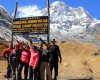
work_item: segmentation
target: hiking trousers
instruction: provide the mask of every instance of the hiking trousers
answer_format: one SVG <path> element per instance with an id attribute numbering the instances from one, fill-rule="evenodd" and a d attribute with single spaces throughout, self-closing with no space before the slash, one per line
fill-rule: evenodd
<path id="1" fill-rule="evenodd" d="M 38 68 L 34 69 L 33 68 L 32 66 L 29 66 L 29 80 L 40 80 L 39 77 L 39 69 Z"/>
<path id="2" fill-rule="evenodd" d="M 51 73 L 52 76 L 52 71 L 54 67 L 54 80 L 57 80 L 58 74 L 58 62 L 53 62 L 55 63 L 51 63 L 50 69 Z"/>
<path id="3" fill-rule="evenodd" d="M 7 59 L 8 64 L 7 65 L 6 77 L 9 78 L 11 77 L 11 73 L 12 69 L 11 71 L 11 66 L 9 62 L 9 59 Z"/>
<path id="4" fill-rule="evenodd" d="M 47 62 L 41 62 L 40 69 L 40 74 L 41 80 L 52 80 L 50 69 L 50 64 Z"/>
<path id="5" fill-rule="evenodd" d="M 18 71 L 17 76 L 17 80 L 22 80 L 21 71 L 22 73 L 23 66 L 24 68 L 24 79 L 27 80 L 28 74 L 28 67 L 29 67 L 28 63 L 24 63 L 22 61 L 18 66 Z"/>

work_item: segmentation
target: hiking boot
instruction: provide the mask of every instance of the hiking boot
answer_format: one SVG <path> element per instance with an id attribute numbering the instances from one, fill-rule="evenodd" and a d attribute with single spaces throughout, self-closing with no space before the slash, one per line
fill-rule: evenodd
<path id="1" fill-rule="evenodd" d="M 55 78 L 54 76 L 54 80 L 58 80 L 58 79 L 57 75 Z"/>
<path id="2" fill-rule="evenodd" d="M 7 75 L 4 75 L 4 78 L 7 78 Z"/>

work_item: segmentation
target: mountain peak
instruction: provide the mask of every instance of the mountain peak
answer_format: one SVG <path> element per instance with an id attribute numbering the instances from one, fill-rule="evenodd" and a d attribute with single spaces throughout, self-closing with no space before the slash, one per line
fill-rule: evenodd
<path id="1" fill-rule="evenodd" d="M 66 4 L 66 3 L 60 1 L 57 1 L 53 2 L 50 6 L 50 7 L 58 9 L 61 8 L 63 9 L 64 7 L 65 9 L 69 8 Z"/>
<path id="2" fill-rule="evenodd" d="M 85 9 L 81 6 L 77 6 L 79 7 L 77 9 L 83 10 Z"/>
<path id="3" fill-rule="evenodd" d="M 51 6 L 63 5 L 67 6 L 66 3 L 60 1 L 56 1 L 52 3 Z"/>

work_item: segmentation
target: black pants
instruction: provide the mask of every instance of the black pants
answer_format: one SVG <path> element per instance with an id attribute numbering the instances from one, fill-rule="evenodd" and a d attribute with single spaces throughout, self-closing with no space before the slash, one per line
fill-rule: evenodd
<path id="1" fill-rule="evenodd" d="M 54 80 L 57 80 L 58 74 L 58 62 L 54 61 L 56 62 L 52 63 L 50 67 L 51 73 L 52 75 L 52 71 L 54 67 Z"/>
<path id="2" fill-rule="evenodd" d="M 18 71 L 17 76 L 17 80 L 22 80 L 21 71 L 22 73 L 23 66 L 24 68 L 24 79 L 27 80 L 28 74 L 28 65 L 29 67 L 28 63 L 23 63 L 21 62 L 18 66 Z"/>
<path id="3" fill-rule="evenodd" d="M 11 66 L 9 62 L 9 59 L 7 59 L 8 64 L 7 65 L 6 77 L 9 78 L 10 78 L 11 74 L 11 70 L 12 72 L 11 67 Z"/>
<path id="4" fill-rule="evenodd" d="M 19 63 L 17 62 L 12 62 L 11 66 L 12 64 L 12 74 L 13 80 L 16 80 L 16 71 L 18 71 L 18 67 Z"/>
<path id="5" fill-rule="evenodd" d="M 40 71 L 38 66 L 36 69 L 35 68 L 34 70 L 32 66 L 29 66 L 29 80 L 33 80 L 33 74 L 34 76 L 34 80 L 40 80 Z"/>
<path id="6" fill-rule="evenodd" d="M 16 80 L 16 75 L 17 63 L 15 62 L 16 63 L 12 63 L 12 70 L 13 76 L 12 74 L 13 80 Z"/>

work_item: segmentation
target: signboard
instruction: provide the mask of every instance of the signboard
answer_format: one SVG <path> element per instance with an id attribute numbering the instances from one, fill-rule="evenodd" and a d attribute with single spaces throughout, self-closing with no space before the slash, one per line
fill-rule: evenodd
<path id="1" fill-rule="evenodd" d="M 39 16 L 37 17 L 30 17 L 22 18 L 18 18 L 14 19 L 13 24 L 13 34 L 16 35 L 21 35 L 34 34 L 47 34 L 48 32 L 48 16 Z"/>

